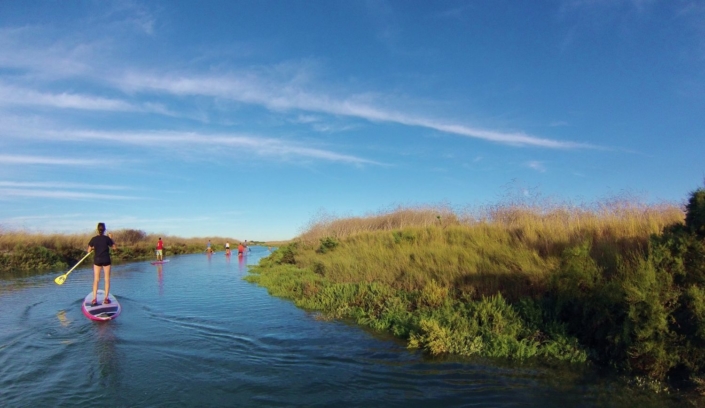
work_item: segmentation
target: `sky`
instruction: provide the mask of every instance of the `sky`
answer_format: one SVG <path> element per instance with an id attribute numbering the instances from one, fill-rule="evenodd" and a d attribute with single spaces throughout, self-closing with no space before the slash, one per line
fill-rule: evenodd
<path id="1" fill-rule="evenodd" d="M 153 233 L 186 237 L 221 236 L 252 240 L 285 240 L 295 238 L 323 214 L 339 217 L 364 216 L 397 208 L 442 205 L 457 209 L 500 203 L 510 190 L 529 191 L 568 202 L 593 202 L 629 194 L 647 202 L 682 202 L 705 181 L 705 2 L 693 0 L 551 0 L 527 1 L 481 0 L 397 0 L 57 1 L 0 1 L 0 229 L 55 233 L 93 232 L 97 222 L 106 222 L 108 230 L 131 228 Z"/>

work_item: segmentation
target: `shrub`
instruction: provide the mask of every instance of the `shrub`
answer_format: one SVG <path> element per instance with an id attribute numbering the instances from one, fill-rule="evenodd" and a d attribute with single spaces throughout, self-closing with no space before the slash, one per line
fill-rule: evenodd
<path id="1" fill-rule="evenodd" d="M 141 241 L 145 240 L 147 236 L 146 232 L 141 230 L 131 229 L 122 229 L 114 232 L 114 240 L 121 245 L 133 245 Z"/>
<path id="2" fill-rule="evenodd" d="M 700 188 L 691 193 L 691 196 L 687 205 L 686 206 L 686 214 L 685 223 L 687 228 L 701 239 L 705 238 L 705 188 Z"/>
<path id="3" fill-rule="evenodd" d="M 339 244 L 339 243 L 335 238 L 331 237 L 328 237 L 320 239 L 320 245 L 317 251 L 319 253 L 324 254 L 331 250 L 335 249 Z"/>

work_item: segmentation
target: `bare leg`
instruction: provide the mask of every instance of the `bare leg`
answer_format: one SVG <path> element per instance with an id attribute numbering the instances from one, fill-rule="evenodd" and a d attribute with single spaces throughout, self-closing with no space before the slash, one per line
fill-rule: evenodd
<path id="1" fill-rule="evenodd" d="M 93 300 L 96 300 L 98 286 L 100 275 L 100 271 L 101 267 L 96 265 L 95 264 L 93 268 L 94 270 L 93 293 Z"/>
<path id="2" fill-rule="evenodd" d="M 111 265 L 108 265 L 103 267 L 104 271 L 105 285 L 105 298 L 107 299 L 109 294 L 110 286 L 110 277 Z"/>

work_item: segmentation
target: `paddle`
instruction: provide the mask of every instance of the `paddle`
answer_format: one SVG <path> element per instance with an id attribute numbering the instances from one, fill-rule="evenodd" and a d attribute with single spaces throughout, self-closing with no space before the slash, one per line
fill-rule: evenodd
<path id="1" fill-rule="evenodd" d="M 82 259 L 78 261 L 78 263 L 71 268 L 68 272 L 64 274 L 59 276 L 55 279 L 55 283 L 59 285 L 62 285 L 65 281 L 68 276 L 78 265 L 90 255 L 92 251 L 89 251 Z"/>

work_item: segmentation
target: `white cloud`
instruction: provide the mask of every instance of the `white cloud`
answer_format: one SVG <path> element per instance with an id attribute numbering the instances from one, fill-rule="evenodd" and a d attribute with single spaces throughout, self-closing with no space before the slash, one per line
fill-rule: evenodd
<path id="1" fill-rule="evenodd" d="M 352 92 L 338 89 L 334 91 L 315 81 L 310 61 L 295 63 L 284 63 L 256 69 L 242 69 L 226 74 L 205 75 L 168 72 L 158 69 L 149 72 L 108 61 L 106 50 L 117 47 L 111 40 L 91 39 L 65 40 L 61 39 L 51 42 L 35 39 L 49 37 L 41 28 L 27 27 L 11 29 L 0 29 L 0 48 L 8 52 L 0 53 L 0 67 L 18 68 L 30 71 L 22 80 L 34 79 L 33 83 L 69 77 L 114 87 L 125 92 L 129 98 L 135 98 L 137 94 L 152 94 L 185 97 L 206 97 L 259 106 L 278 112 L 298 111 L 299 120 L 315 122 L 320 114 L 350 117 L 375 122 L 385 122 L 430 129 L 446 133 L 514 146 L 530 146 L 554 149 L 580 149 L 597 147 L 585 143 L 549 139 L 517 131 L 503 131 L 479 128 L 401 108 L 402 103 L 380 93 Z M 5 92 L 0 87 L 0 94 L 17 89 L 20 97 L 17 103 L 3 95 L 4 104 L 23 103 L 66 108 L 123 111 L 143 111 L 178 116 L 161 105 L 144 104 L 71 92 L 54 93 L 37 90 L 28 90 L 18 86 L 5 85 Z M 141 17 L 136 12 L 137 20 L 151 26 L 155 20 L 147 14 Z M 339 128 L 318 125 L 317 131 L 331 131 Z"/>
<path id="2" fill-rule="evenodd" d="M 50 188 L 73 189 L 82 189 L 86 188 L 108 190 L 124 190 L 131 189 L 130 187 L 120 186 L 113 186 L 97 184 L 68 183 L 64 182 L 24 182 L 4 181 L 0 181 L 0 187 L 27 188 Z"/>
<path id="3" fill-rule="evenodd" d="M 527 163 L 526 162 L 527 167 L 542 173 L 546 171 L 546 169 L 543 163 L 539 161 L 531 161 Z"/>
<path id="4" fill-rule="evenodd" d="M 127 196 L 80 192 L 63 190 L 26 189 L 0 188 L 0 195 L 3 199 L 16 198 L 40 198 L 86 200 L 105 200 L 109 199 L 116 200 L 133 200 L 139 198 Z"/>
<path id="5" fill-rule="evenodd" d="M 14 155 L 0 155 L 0 165 L 4 164 L 15 165 L 57 165 L 80 166 L 92 166 L 105 164 L 103 160 L 93 159 L 84 159 L 62 158 L 38 156 Z"/>
<path id="6" fill-rule="evenodd" d="M 338 98 L 326 93 L 313 92 L 304 89 L 297 84 L 276 79 L 268 79 L 254 72 L 245 72 L 231 76 L 204 76 L 168 75 L 155 76 L 132 73 L 116 80 L 116 85 L 132 92 L 149 92 L 166 93 L 181 96 L 206 96 L 233 100 L 238 102 L 259 105 L 271 110 L 278 111 L 299 110 L 324 114 L 347 116 L 375 122 L 388 122 L 432 129 L 442 132 L 480 139 L 493 142 L 519 146 L 532 146 L 557 149 L 597 148 L 588 144 L 569 141 L 561 141 L 537 137 L 521 132 L 503 132 L 472 127 L 425 117 L 416 114 L 400 112 L 390 109 L 378 107 L 371 102 L 369 94 L 351 96 Z"/>
<path id="7" fill-rule="evenodd" d="M 45 106 L 59 108 L 64 108 L 90 110 L 121 111 L 133 111 L 140 110 L 131 104 L 121 100 L 98 97 L 65 92 L 56 94 L 39 92 L 29 89 L 12 86 L 8 86 L 0 83 L 0 105 L 24 105 Z"/>
<path id="8" fill-rule="evenodd" d="M 278 139 L 248 135 L 168 131 L 110 131 L 77 129 L 55 130 L 51 124 L 43 122 L 38 124 L 23 121 L 18 118 L 4 118 L 0 115 L 0 136 L 22 139 L 48 140 L 54 142 L 78 142 L 101 143 L 107 141 L 120 144 L 179 150 L 192 157 L 200 152 L 207 153 L 212 160 L 212 146 L 225 146 L 234 147 L 236 151 L 246 150 L 262 157 L 272 157 L 284 160 L 289 159 L 314 159 L 358 165 L 385 165 L 382 163 L 352 155 L 348 155 Z M 0 164 L 36 164 L 59 165 L 94 165 L 105 164 L 105 159 L 73 159 L 36 156 L 0 155 Z M 227 150 L 218 149 L 221 154 L 227 154 Z"/>

